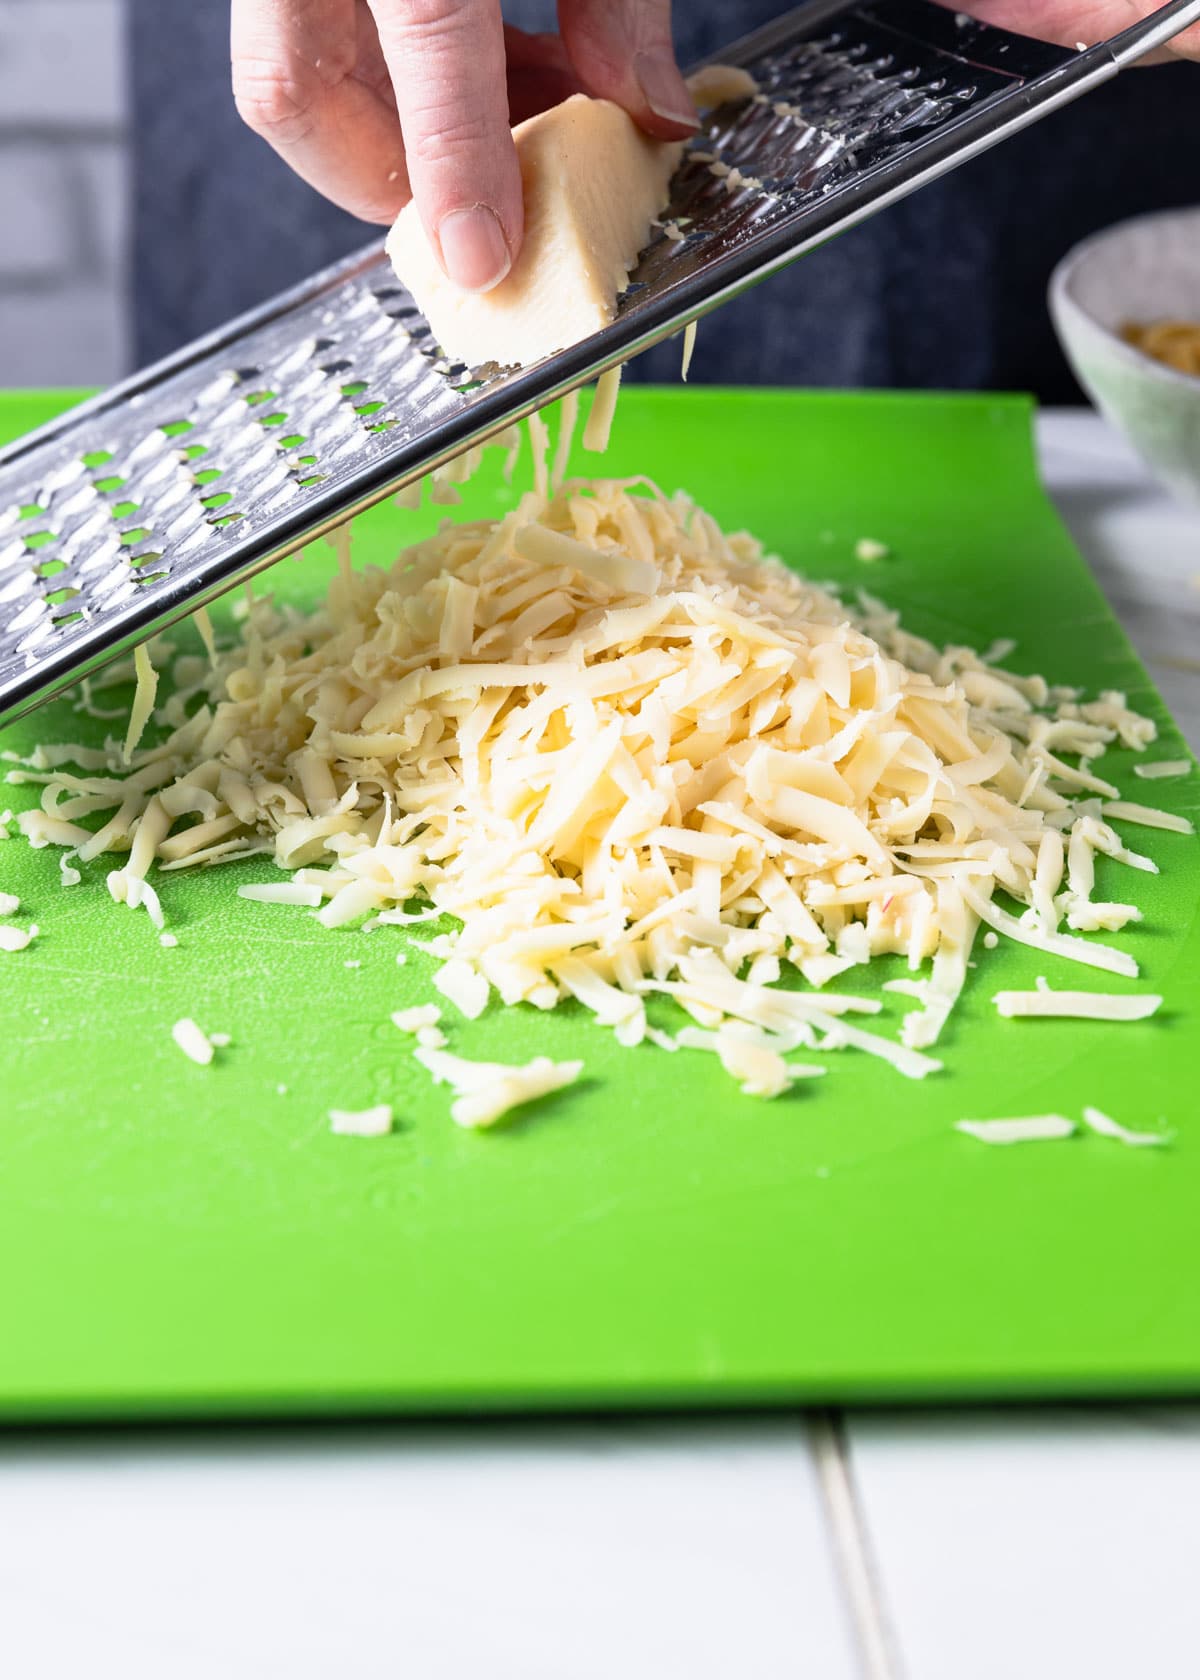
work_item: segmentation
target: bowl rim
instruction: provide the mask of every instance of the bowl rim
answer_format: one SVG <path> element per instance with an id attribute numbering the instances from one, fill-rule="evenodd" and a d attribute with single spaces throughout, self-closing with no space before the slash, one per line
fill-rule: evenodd
<path id="1" fill-rule="evenodd" d="M 1200 203 L 1141 213 L 1118 221 L 1089 235 L 1070 248 L 1054 267 L 1047 287 L 1052 314 L 1072 311 L 1105 339 L 1129 366 L 1196 394 L 1200 394 L 1200 375 L 1184 373 L 1132 344 L 1096 317 L 1071 291 L 1070 283 L 1076 268 L 1097 249 L 1134 226 L 1192 219 L 1200 226 Z"/>

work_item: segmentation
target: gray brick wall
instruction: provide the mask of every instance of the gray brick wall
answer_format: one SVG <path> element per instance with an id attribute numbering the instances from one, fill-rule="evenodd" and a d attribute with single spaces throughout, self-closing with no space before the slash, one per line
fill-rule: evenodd
<path id="1" fill-rule="evenodd" d="M 126 369 L 128 354 L 125 254 L 128 190 L 128 118 L 123 46 L 124 0 L 0 0 L 0 388 L 108 383 Z"/>

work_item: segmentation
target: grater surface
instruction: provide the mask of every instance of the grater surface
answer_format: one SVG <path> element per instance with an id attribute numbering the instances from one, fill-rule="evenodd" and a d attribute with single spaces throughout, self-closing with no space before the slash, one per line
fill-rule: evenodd
<path id="1" fill-rule="evenodd" d="M 774 269 L 1079 94 L 1200 16 L 1200 0 L 1177 0 L 1111 42 L 1079 52 L 1004 34 L 923 0 L 812 0 L 718 56 L 753 73 L 760 95 L 713 110 L 677 170 L 664 222 L 642 255 L 612 325 L 576 346 L 521 370 L 467 369 L 447 362 L 377 243 L 0 451 L 0 725 L 475 442 L 667 335 Z"/>

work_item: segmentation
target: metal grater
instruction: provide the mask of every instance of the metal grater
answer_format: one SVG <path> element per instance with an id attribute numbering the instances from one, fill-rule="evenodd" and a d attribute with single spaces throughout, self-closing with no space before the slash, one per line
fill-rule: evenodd
<path id="1" fill-rule="evenodd" d="M 521 370 L 467 369 L 446 362 L 378 244 L 325 271 L 0 451 L 0 725 L 459 452 L 649 345 L 832 236 L 1089 89 L 1200 17 L 1200 0 L 1176 0 L 1106 44 L 1074 52 L 1007 35 L 923 0 L 811 0 L 718 56 L 753 73 L 761 94 L 713 111 L 676 173 L 667 219 L 681 223 L 683 239 L 659 231 L 643 253 L 612 325 L 570 349 Z"/>

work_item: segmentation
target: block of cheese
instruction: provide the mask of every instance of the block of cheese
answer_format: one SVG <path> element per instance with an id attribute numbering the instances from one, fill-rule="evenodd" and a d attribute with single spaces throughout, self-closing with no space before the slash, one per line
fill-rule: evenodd
<path id="1" fill-rule="evenodd" d="M 468 366 L 526 364 L 568 347 L 612 322 L 618 298 L 657 217 L 669 202 L 669 182 L 681 156 L 682 144 L 655 141 L 642 133 L 625 111 L 610 102 L 577 95 L 519 125 L 514 132 L 523 185 L 526 227 L 522 251 L 507 278 L 487 294 L 459 289 L 442 273 L 413 203 L 400 212 L 387 242 L 388 254 L 447 356 Z"/>

